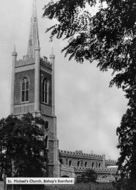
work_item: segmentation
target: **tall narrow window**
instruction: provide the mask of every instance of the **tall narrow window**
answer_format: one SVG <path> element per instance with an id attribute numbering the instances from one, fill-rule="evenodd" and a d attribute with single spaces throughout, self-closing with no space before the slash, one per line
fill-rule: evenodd
<path id="1" fill-rule="evenodd" d="M 46 136 L 45 141 L 45 148 L 48 149 L 48 136 Z"/>
<path id="2" fill-rule="evenodd" d="M 78 168 L 80 165 L 80 161 L 78 161 L 77 164 Z"/>
<path id="3" fill-rule="evenodd" d="M 69 161 L 69 166 L 73 165 L 72 164 L 72 161 L 70 159 Z"/>
<path id="4" fill-rule="evenodd" d="M 47 104 L 48 102 L 49 104 L 49 81 L 46 79 L 43 80 L 42 91 L 42 102 Z"/>
<path id="5" fill-rule="evenodd" d="M 23 78 L 22 82 L 21 91 L 22 96 L 21 99 L 22 97 L 22 102 L 25 102 L 29 100 L 29 83 L 28 78 L 24 77 L 26 78 Z"/>
<path id="6" fill-rule="evenodd" d="M 45 129 L 48 129 L 48 121 L 45 121 Z"/>

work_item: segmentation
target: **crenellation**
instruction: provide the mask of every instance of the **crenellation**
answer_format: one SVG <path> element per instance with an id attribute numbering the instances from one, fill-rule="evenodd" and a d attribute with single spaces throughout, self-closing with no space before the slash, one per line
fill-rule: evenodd
<path id="1" fill-rule="evenodd" d="M 109 159 L 105 161 L 106 166 L 112 166 L 116 165 L 117 162 L 114 160 Z"/>
<path id="2" fill-rule="evenodd" d="M 94 171 L 98 172 L 96 173 L 101 173 L 102 174 L 103 173 L 108 174 L 108 173 L 112 174 L 116 174 L 116 170 L 114 169 L 106 169 L 108 168 L 101 169 L 103 168 L 97 169 L 95 167 Z M 88 168 L 83 168 L 79 167 L 81 168 L 74 168 L 76 172 L 83 172 Z M 89 167 L 88 169 L 90 169 Z"/>
<path id="3" fill-rule="evenodd" d="M 35 64 L 35 61 L 33 57 L 28 57 L 30 56 L 26 55 L 22 57 L 24 58 L 22 59 L 20 59 L 16 61 L 15 67 L 19 67 L 27 65 Z M 47 67 L 47 68 L 51 69 L 52 67 L 52 66 L 51 62 L 47 59 L 45 59 L 45 56 L 44 58 L 40 58 L 40 64 Z"/>
<path id="4" fill-rule="evenodd" d="M 48 58 L 44 56 L 43 58 L 40 58 L 40 64 L 41 66 L 45 66 L 50 69 L 52 69 L 52 64 L 48 59 Z"/>
<path id="5" fill-rule="evenodd" d="M 34 59 L 32 58 L 26 58 L 28 59 L 25 58 L 23 59 L 21 59 L 17 60 L 15 66 L 16 68 L 19 67 L 30 65 L 34 64 Z"/>
<path id="6" fill-rule="evenodd" d="M 87 154 L 80 151 L 73 151 L 75 152 L 70 151 L 66 151 L 60 150 L 60 154 L 62 154 L 63 156 L 67 156 L 71 157 L 69 156 L 73 157 L 77 157 L 91 159 L 89 158 L 93 159 L 102 160 L 103 158 L 103 156 L 102 155 L 92 154 Z"/>

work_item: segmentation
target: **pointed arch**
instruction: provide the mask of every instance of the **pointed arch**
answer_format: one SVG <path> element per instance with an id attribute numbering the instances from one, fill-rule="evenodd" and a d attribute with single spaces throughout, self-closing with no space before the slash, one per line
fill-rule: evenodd
<path id="1" fill-rule="evenodd" d="M 22 80 L 21 85 L 21 101 L 24 102 L 30 101 L 29 100 L 29 84 L 30 86 L 28 77 L 24 77 Z"/>
<path id="2" fill-rule="evenodd" d="M 43 103 L 48 104 L 49 102 L 49 80 L 48 82 L 47 78 L 44 78 L 42 85 L 42 101 Z"/>

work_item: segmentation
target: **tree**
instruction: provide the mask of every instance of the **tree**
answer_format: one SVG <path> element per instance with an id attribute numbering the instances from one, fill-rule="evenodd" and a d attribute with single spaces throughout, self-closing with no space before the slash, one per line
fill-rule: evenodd
<path id="1" fill-rule="evenodd" d="M 87 183 L 92 182 L 96 182 L 97 178 L 97 174 L 94 170 L 90 169 L 88 169 L 81 175 L 82 181 L 83 182 Z"/>
<path id="2" fill-rule="evenodd" d="M 97 67 L 102 71 L 112 70 L 113 79 L 110 82 L 110 86 L 115 85 L 123 90 L 125 94 L 128 99 L 128 109 L 125 115 L 123 116 L 122 121 L 120 126 L 117 130 L 117 134 L 119 138 L 119 143 L 118 147 L 120 150 L 120 157 L 118 161 L 119 168 L 119 172 L 122 178 L 127 178 L 132 182 L 136 178 L 136 174 L 133 170 L 136 166 L 135 157 L 135 153 L 134 148 L 136 139 L 135 130 L 136 125 L 134 123 L 136 115 L 135 108 L 136 110 L 136 104 L 135 100 L 136 94 L 136 28 L 136 4 L 135 0 L 66 0 L 61 0 L 54 2 L 52 1 L 45 6 L 43 16 L 47 16 L 50 20 L 54 18 L 59 22 L 46 30 L 51 32 L 51 37 L 55 36 L 59 39 L 64 38 L 67 42 L 67 46 L 62 49 L 62 52 L 65 52 L 65 56 L 69 56 L 69 60 L 73 58 L 78 62 L 83 62 L 87 59 L 91 64 L 95 59 L 97 62 Z M 93 13 L 91 8 L 99 5 L 95 14 Z M 86 9 L 89 5 L 91 9 Z M 125 145 L 122 143 L 126 143 Z M 129 174 L 127 173 L 129 170 Z"/>
<path id="3" fill-rule="evenodd" d="M 84 171 L 81 175 L 77 176 L 77 183 L 82 183 L 80 182 L 87 183 L 92 182 L 96 182 L 97 178 L 97 174 L 94 170 L 90 169 L 88 169 Z"/>
<path id="4" fill-rule="evenodd" d="M 37 117 L 33 117 L 31 114 L 27 114 L 22 117 L 23 118 L 18 118 L 14 116 L 11 115 L 4 119 L 0 119 L 0 163 L 1 173 L 5 173 L 6 176 L 11 177 L 41 177 L 46 174 L 46 151 L 45 136 L 43 128 L 44 124 L 43 120 Z"/>
<path id="5" fill-rule="evenodd" d="M 120 127 L 117 128 L 117 134 L 119 137 L 119 143 L 118 148 L 120 148 L 120 156 L 118 160 L 118 172 L 121 176 L 120 182 L 121 181 L 123 181 L 122 185 L 124 184 L 124 180 L 127 180 L 127 185 L 126 189 L 129 190 L 129 189 L 134 190 L 136 189 L 136 182 L 135 178 L 136 174 L 136 105 L 136 100 L 131 102 L 131 107 L 127 109 L 126 113 L 123 115 Z"/>

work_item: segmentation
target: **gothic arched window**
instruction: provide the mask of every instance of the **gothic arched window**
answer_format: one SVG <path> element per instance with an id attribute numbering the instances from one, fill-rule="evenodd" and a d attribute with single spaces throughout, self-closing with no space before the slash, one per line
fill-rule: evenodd
<path id="1" fill-rule="evenodd" d="M 85 167 L 87 167 L 87 162 L 85 162 Z"/>
<path id="2" fill-rule="evenodd" d="M 24 77 L 22 81 L 21 88 L 21 98 L 22 102 L 25 102 L 29 100 L 29 81 L 27 77 Z"/>
<path id="3" fill-rule="evenodd" d="M 78 168 L 80 165 L 80 161 L 78 161 L 77 164 Z"/>
<path id="4" fill-rule="evenodd" d="M 42 89 L 42 102 L 47 104 L 48 102 L 49 104 L 49 82 L 46 78 L 43 80 Z"/>
<path id="5" fill-rule="evenodd" d="M 69 166 L 73 165 L 72 164 L 72 161 L 70 159 L 69 161 Z"/>

